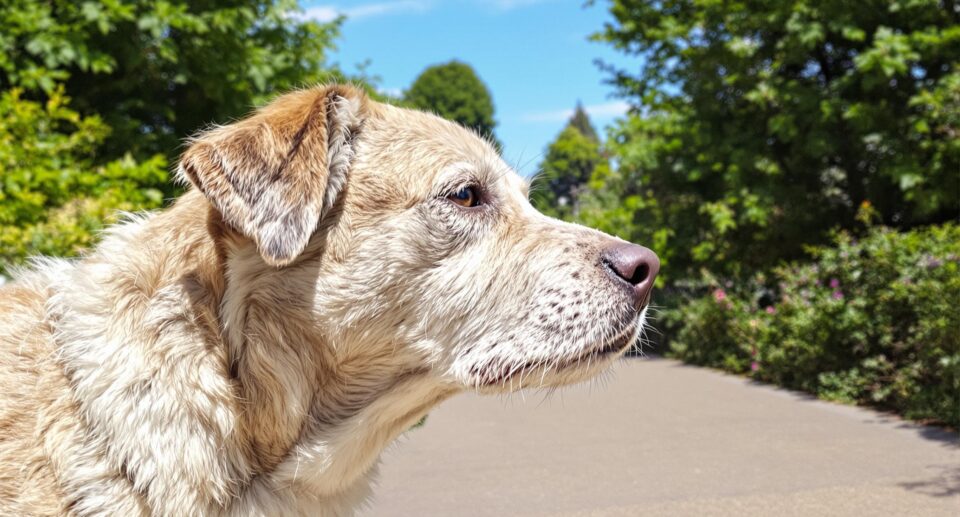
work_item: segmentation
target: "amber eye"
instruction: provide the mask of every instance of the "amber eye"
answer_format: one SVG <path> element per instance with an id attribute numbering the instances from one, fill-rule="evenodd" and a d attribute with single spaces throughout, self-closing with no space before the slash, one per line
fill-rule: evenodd
<path id="1" fill-rule="evenodd" d="M 475 207 L 480 204 L 480 199 L 476 188 L 471 186 L 472 187 L 465 187 L 447 196 L 447 199 L 458 205 L 469 208 Z"/>

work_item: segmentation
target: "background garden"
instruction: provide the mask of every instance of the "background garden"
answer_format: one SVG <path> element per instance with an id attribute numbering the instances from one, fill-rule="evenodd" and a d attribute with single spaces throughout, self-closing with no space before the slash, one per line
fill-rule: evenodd
<path id="1" fill-rule="evenodd" d="M 912 418 L 960 426 L 960 64 L 960 3 L 944 0 L 619 0 L 590 2 L 585 8 L 609 10 L 609 23 L 596 27 L 595 41 L 620 51 L 632 66 L 599 64 L 596 77 L 631 106 L 628 114 L 600 133 L 580 108 L 544 152 L 531 198 L 541 211 L 617 234 L 655 249 L 664 262 L 656 301 L 660 309 L 648 347 L 693 363 L 717 367 L 839 401 L 871 404 Z M 35 254 L 75 256 L 95 243 L 98 230 L 116 219 L 118 210 L 158 209 L 179 193 L 168 177 L 185 137 L 210 123 L 230 121 L 281 92 L 310 83 L 346 80 L 357 82 L 380 100 L 432 110 L 497 139 L 493 97 L 469 64 L 456 61 L 429 67 L 402 92 L 387 93 L 363 71 L 348 73 L 329 60 L 344 19 L 323 23 L 306 18 L 296 2 L 283 0 L 130 1 L 0 0 L 0 276 Z"/>

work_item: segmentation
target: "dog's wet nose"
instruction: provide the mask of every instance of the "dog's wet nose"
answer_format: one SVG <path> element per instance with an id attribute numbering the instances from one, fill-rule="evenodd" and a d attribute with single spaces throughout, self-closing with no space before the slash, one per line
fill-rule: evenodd
<path id="1" fill-rule="evenodd" d="M 626 283 L 632 290 L 634 297 L 635 305 L 639 307 L 647 301 L 660 265 L 657 255 L 652 251 L 645 247 L 629 243 L 621 242 L 606 248 L 602 253 L 602 262 L 611 276 L 617 281 Z"/>

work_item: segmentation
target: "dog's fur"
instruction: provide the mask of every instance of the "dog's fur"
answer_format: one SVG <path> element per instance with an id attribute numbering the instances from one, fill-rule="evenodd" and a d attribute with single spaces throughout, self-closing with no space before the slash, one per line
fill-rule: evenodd
<path id="1" fill-rule="evenodd" d="M 107 232 L 98 248 L 78 261 L 41 260 L 0 291 L 0 515 L 349 515 L 366 499 L 381 449 L 439 402 L 463 389 L 498 392 L 581 381 L 606 368 L 619 353 L 598 354 L 614 346 L 622 352 L 644 322 L 628 294 L 597 266 L 600 250 L 616 240 L 604 234 L 547 218 L 529 206 L 526 185 L 481 137 L 435 116 L 376 103 L 351 87 L 332 86 L 289 93 L 241 122 L 205 132 L 191 142 L 179 164 L 178 175 L 193 186 L 167 210 L 130 219 Z M 446 197 L 466 185 L 476 185 L 485 203 L 467 210 Z"/>

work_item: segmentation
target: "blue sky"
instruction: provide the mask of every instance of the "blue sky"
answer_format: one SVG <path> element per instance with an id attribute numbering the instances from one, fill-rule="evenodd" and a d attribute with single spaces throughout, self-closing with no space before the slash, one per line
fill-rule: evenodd
<path id="1" fill-rule="evenodd" d="M 395 92 L 407 88 L 424 67 L 456 58 L 472 65 L 492 92 L 496 109 L 497 134 L 504 144 L 504 157 L 526 175 L 535 172 L 545 148 L 562 128 L 578 100 L 582 102 L 599 130 L 626 111 L 626 103 L 612 96 L 613 88 L 603 83 L 605 75 L 593 62 L 597 59 L 623 66 L 639 66 L 636 58 L 628 58 L 617 53 L 608 45 L 588 41 L 588 36 L 601 28 L 610 17 L 604 1 L 585 8 L 581 0 L 367 0 L 345 1 L 300 0 L 308 15 L 321 21 L 329 21 L 341 13 L 347 17 L 333 60 L 349 71 L 356 71 L 356 64 L 371 60 L 366 73 L 381 77 L 380 89 Z"/>

